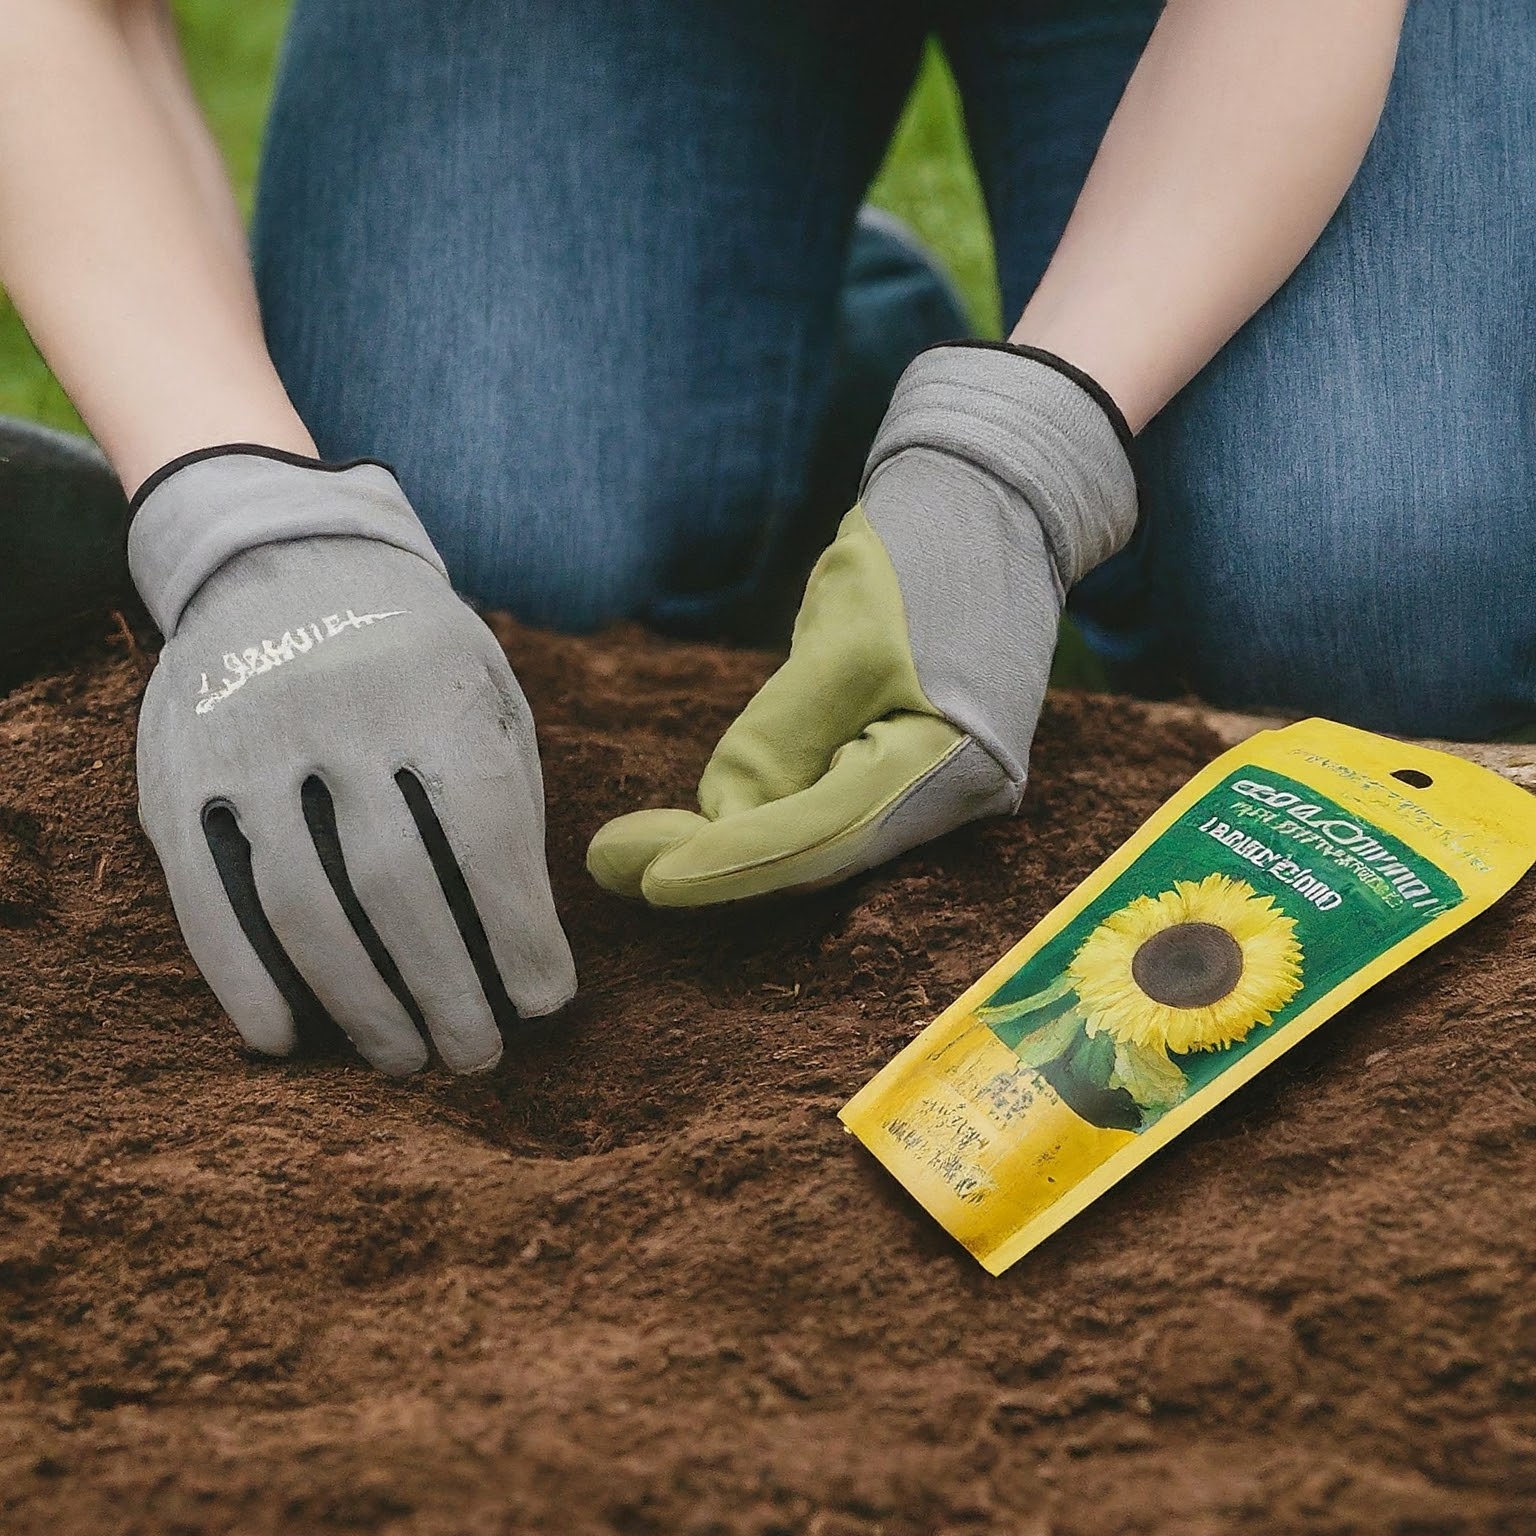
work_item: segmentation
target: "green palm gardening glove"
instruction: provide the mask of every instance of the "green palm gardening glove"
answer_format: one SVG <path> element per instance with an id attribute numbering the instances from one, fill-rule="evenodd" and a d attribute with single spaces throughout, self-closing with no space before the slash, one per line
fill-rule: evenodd
<path id="1" fill-rule="evenodd" d="M 860 500 L 811 574 L 787 659 L 723 736 L 699 783 L 700 814 L 676 808 L 635 812 L 604 825 L 588 849 L 588 870 L 608 890 L 664 907 L 699 906 L 836 882 L 977 818 L 1012 813 L 1020 802 L 1067 589 L 1129 540 L 1138 504 L 1126 423 L 1102 388 L 1050 354 L 1001 344 L 956 342 L 924 351 L 905 371 L 868 460 Z"/>

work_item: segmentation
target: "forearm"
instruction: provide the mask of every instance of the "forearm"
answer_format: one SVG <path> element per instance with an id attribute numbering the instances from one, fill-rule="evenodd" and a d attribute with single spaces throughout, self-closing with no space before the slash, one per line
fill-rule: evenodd
<path id="1" fill-rule="evenodd" d="M 232 277 L 253 314 L 258 310 L 243 221 L 221 154 L 209 130 L 186 73 L 175 21 L 167 0 L 112 0 L 121 18 L 123 30 L 135 64 L 155 107 L 159 110 L 203 208 L 211 232 L 222 238 L 229 258 Z"/>
<path id="2" fill-rule="evenodd" d="M 1170 0 L 1114 117 L 1051 265 L 1011 338 L 1062 355 L 1101 381 L 1137 431 L 1197 373 L 1283 282 L 1315 242 L 1353 180 L 1377 124 L 1393 70 L 1405 0 Z"/>
<path id="3" fill-rule="evenodd" d="M 130 491 L 159 465 L 186 451 L 224 441 L 254 441 L 310 453 L 314 446 L 287 399 L 266 352 L 234 204 L 187 90 L 160 0 L 0 0 L 0 227 L 0 278 L 50 364 Z"/>

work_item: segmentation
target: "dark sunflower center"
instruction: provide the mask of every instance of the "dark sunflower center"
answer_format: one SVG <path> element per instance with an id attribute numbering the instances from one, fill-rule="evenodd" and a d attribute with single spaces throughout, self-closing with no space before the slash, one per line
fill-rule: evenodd
<path id="1" fill-rule="evenodd" d="M 1242 947 L 1222 926 L 1203 922 L 1187 922 L 1162 930 L 1142 943 L 1132 959 L 1132 975 L 1139 988 L 1153 1001 L 1175 1008 L 1194 1008 L 1214 1004 L 1232 992 L 1243 974 Z"/>

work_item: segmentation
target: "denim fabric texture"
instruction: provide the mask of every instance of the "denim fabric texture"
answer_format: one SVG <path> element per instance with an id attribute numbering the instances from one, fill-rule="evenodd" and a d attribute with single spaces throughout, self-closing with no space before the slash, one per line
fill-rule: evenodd
<path id="1" fill-rule="evenodd" d="M 994 228 L 1006 317 L 1017 315 L 1052 253 L 1108 120 L 1161 9 L 1155 0 L 976 0 L 966 3 L 661 0 L 646 6 L 543 0 L 296 0 L 266 147 L 256 233 L 258 279 L 277 364 L 327 457 L 379 456 L 394 464 L 461 591 L 538 623 L 579 630 L 629 616 L 666 629 L 723 632 L 785 572 L 786 550 L 828 540 L 886 396 L 909 355 L 959 324 L 952 297 L 887 227 L 857 217 L 931 30 L 941 35 L 959 83 Z M 1536 424 L 1531 389 L 1536 207 L 1536 24 L 1520 0 L 1414 0 L 1382 129 L 1346 202 L 1298 273 L 1141 438 L 1142 525 L 1131 548 L 1080 583 L 1071 607 L 1092 645 L 1125 680 L 1234 707 L 1316 712 L 1382 729 L 1486 738 L 1535 719 Z"/>

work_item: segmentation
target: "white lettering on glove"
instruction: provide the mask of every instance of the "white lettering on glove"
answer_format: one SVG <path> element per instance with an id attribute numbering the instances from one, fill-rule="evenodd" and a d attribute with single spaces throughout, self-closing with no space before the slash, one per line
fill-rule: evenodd
<path id="1" fill-rule="evenodd" d="M 253 678 L 291 661 L 329 640 L 389 618 L 405 616 L 410 610 L 397 610 L 359 615 L 349 608 L 344 615 L 332 614 L 284 633 L 277 641 L 267 640 L 238 652 L 226 652 L 222 661 L 227 674 L 217 689 L 211 688 L 207 673 L 202 673 L 196 712 L 206 714 Z"/>

